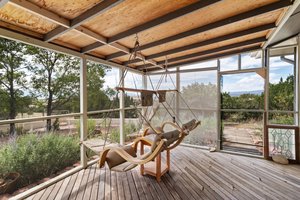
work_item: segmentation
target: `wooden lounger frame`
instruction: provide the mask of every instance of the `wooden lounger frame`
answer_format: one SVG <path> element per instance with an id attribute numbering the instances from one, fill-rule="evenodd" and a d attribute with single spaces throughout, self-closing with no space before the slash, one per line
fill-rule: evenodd
<path id="1" fill-rule="evenodd" d="M 176 124 L 172 122 L 165 122 L 161 125 L 162 131 L 166 125 L 169 125 L 180 131 L 179 139 L 174 143 L 164 149 L 166 152 L 166 163 L 162 163 L 161 156 L 161 152 L 159 152 L 155 160 L 151 161 L 146 164 L 144 164 L 140 165 L 140 171 L 141 175 L 148 174 L 154 176 L 158 182 L 161 180 L 161 176 L 170 171 L 170 150 L 171 150 L 178 146 L 188 134 L 187 130 L 185 130 Z M 141 154 L 144 154 L 144 146 L 146 145 L 151 146 L 151 143 L 141 143 L 141 148 L 140 150 Z M 200 123 L 198 120 L 192 128 L 191 126 L 191 130 L 195 129 Z M 150 128 L 146 128 L 142 136 L 145 137 Z M 157 134 L 161 134 L 160 132 Z"/>
<path id="2" fill-rule="evenodd" d="M 100 168 L 104 166 L 106 159 L 106 157 L 109 151 L 113 151 L 115 152 L 128 162 L 132 163 L 133 164 L 140 165 L 145 164 L 151 161 L 161 152 L 164 147 L 165 141 L 167 141 L 163 139 L 161 140 L 160 140 L 153 152 L 145 157 L 141 157 L 141 158 L 134 157 L 129 154 L 123 149 L 120 147 L 110 147 L 106 148 L 100 153 L 99 166 Z M 133 142 L 132 146 L 136 152 L 138 143 L 145 144 L 150 146 L 154 144 L 149 140 L 145 138 L 138 138 Z"/>

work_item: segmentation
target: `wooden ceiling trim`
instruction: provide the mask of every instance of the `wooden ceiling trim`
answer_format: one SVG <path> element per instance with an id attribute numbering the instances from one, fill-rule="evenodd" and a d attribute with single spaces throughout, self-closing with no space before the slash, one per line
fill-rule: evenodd
<path id="1" fill-rule="evenodd" d="M 249 29 L 230 34 L 225 35 L 207 40 L 196 43 L 195 43 L 177 48 L 154 54 L 147 56 L 145 56 L 145 59 L 152 59 L 157 58 L 162 56 L 166 56 L 172 54 L 181 52 L 192 49 L 197 48 L 204 46 L 209 45 L 223 41 L 232 39 L 255 33 L 256 33 L 274 28 L 276 27 L 276 24 L 274 23 L 269 23 L 271 24 L 267 24 Z M 130 61 L 131 65 L 133 63 L 139 62 L 139 60 L 137 59 Z M 123 64 L 127 64 L 129 63 L 125 63 Z"/>
<path id="2" fill-rule="evenodd" d="M 254 51 L 259 50 L 261 49 L 260 45 L 256 45 L 256 46 L 244 48 L 243 49 L 239 49 L 223 53 L 213 55 L 205 57 L 203 57 L 195 59 L 182 62 L 169 65 L 168 65 L 167 69 L 168 69 L 180 66 L 197 63 L 220 58 L 237 54 L 242 53 Z M 143 70 L 147 72 L 151 72 L 159 70 L 161 70 L 161 68 L 156 68 L 148 69 L 144 68 Z M 150 67 L 149 65 L 148 67 Z"/>
<path id="3" fill-rule="evenodd" d="M 167 14 L 160 17 L 152 20 L 143 24 L 130 29 L 117 34 L 108 39 L 108 43 L 112 43 L 137 33 L 154 27 L 159 25 L 170 21 L 183 16 L 190 13 L 203 8 L 212 4 L 219 2 L 221 0 L 211 0 L 209 1 L 200 1 L 187 6 L 179 9 Z"/>
<path id="4" fill-rule="evenodd" d="M 79 26 L 88 20 L 108 10 L 125 0 L 106 0 L 104 1 L 103 1 L 86 11 L 82 14 L 71 20 L 70 21 L 70 27 L 68 28 L 66 28 L 62 26 L 60 26 L 46 34 L 44 37 L 44 41 L 46 41 L 48 42 L 58 37 L 66 32 L 71 30 Z"/>
<path id="5" fill-rule="evenodd" d="M 168 60 L 168 63 L 176 62 L 181 60 L 190 59 L 201 56 L 209 55 L 210 54 L 217 53 L 221 51 L 224 51 L 232 49 L 238 48 L 249 45 L 259 43 L 261 43 L 267 40 L 265 37 L 260 37 L 258 38 L 252 39 L 236 43 L 223 46 L 216 48 L 190 54 L 173 58 Z M 143 66 L 138 66 L 137 69 L 141 70 L 145 69 L 145 66 L 141 65 Z M 165 61 L 159 61 L 158 64 L 165 64 Z"/>

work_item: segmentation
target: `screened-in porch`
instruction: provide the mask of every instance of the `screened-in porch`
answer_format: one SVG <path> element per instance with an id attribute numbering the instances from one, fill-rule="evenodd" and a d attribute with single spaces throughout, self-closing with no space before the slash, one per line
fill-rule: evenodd
<path id="1" fill-rule="evenodd" d="M 20 176 L 14 191 L 2 193 L 2 198 L 23 199 L 297 199 L 300 182 L 299 166 L 300 160 L 299 115 L 299 65 L 300 27 L 297 22 L 299 18 L 300 1 L 282 0 L 237 1 L 233 0 L 199 1 L 184 0 L 172 1 L 105 0 L 101 1 L 13 0 L 0 2 L 0 32 L 1 42 L 0 77 L 0 160 L 0 178 L 4 181 L 7 174 L 16 172 Z M 135 153 L 123 150 L 115 150 L 129 165 L 118 167 L 112 166 L 106 159 L 103 167 L 99 169 L 105 148 L 124 148 L 131 145 Z M 167 133 L 163 142 L 147 138 L 148 132 L 156 135 Z M 278 156 L 290 164 L 284 166 L 271 160 L 274 155 Z M 145 141 L 142 145 L 135 145 L 136 141 Z"/>

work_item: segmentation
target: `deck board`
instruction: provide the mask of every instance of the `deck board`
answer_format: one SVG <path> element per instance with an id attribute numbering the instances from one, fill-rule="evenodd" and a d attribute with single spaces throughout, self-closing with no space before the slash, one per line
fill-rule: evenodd
<path id="1" fill-rule="evenodd" d="M 128 172 L 124 173 L 111 172 L 108 168 L 99 169 L 96 164 L 76 173 L 28 198 L 29 199 L 85 199 L 89 200 L 102 199 L 118 199 L 122 200 L 133 199 L 173 199 L 177 200 L 182 199 L 236 199 L 241 200 L 268 199 L 299 199 L 300 193 L 300 165 L 282 165 L 269 161 L 261 159 L 216 152 L 212 153 L 203 150 L 185 147 L 181 146 L 171 151 L 171 171 L 163 176 L 159 184 L 154 177 L 140 175 L 140 171 L 138 167 Z"/>

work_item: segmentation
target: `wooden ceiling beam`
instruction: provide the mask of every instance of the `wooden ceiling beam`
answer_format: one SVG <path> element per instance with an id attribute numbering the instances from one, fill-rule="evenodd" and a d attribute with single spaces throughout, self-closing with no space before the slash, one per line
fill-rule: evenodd
<path id="1" fill-rule="evenodd" d="M 73 22 L 67 19 L 63 18 L 55 13 L 52 12 L 38 6 L 28 1 L 18 0 L 11 0 L 10 3 L 23 9 L 27 10 L 27 11 L 40 16 L 52 22 L 61 25 L 56 29 L 58 30 L 54 29 L 58 32 L 68 30 L 70 30 L 71 24 L 73 24 L 73 29 L 88 37 L 93 39 L 97 41 L 94 45 L 95 46 L 88 46 L 81 48 L 81 53 L 87 53 L 94 49 L 104 45 L 108 45 L 124 53 L 124 55 L 132 53 L 130 49 L 124 46 L 117 43 L 109 44 L 107 42 L 107 38 L 104 37 L 99 34 L 92 31 L 82 26 L 78 25 L 78 26 Z M 145 62 L 150 64 L 153 65 L 157 65 L 155 61 L 151 60 L 145 60 Z M 75 22 L 80 23 L 85 19 L 81 18 L 76 20 L 75 21 Z M 137 58 L 139 58 L 143 60 L 146 59 L 141 55 L 137 55 Z M 96 11 L 94 10 L 90 13 L 95 13 Z M 86 14 L 84 18 L 88 18 Z M 103 3 L 102 5 L 102 9 L 104 7 Z M 98 10 L 101 7 L 97 7 Z M 47 37 L 44 34 L 44 38 Z M 116 0 L 113 2 L 117 2 Z M 86 11 L 87 12 L 90 10 Z"/>
<path id="2" fill-rule="evenodd" d="M 44 41 L 46 41 L 48 42 L 71 30 L 74 29 L 79 26 L 85 22 L 98 15 L 105 12 L 106 11 L 117 5 L 123 1 L 125 0 L 105 0 L 86 11 L 82 14 L 78 16 L 71 20 L 70 21 L 70 27 L 68 28 L 62 27 L 64 26 L 59 26 L 48 33 L 44 36 Z"/>
<path id="3" fill-rule="evenodd" d="M 192 4 L 179 9 L 167 14 L 152 20 L 143 24 L 130 29 L 117 34 L 108 39 L 108 43 L 112 43 L 125 38 L 134 34 L 141 32 L 167 22 L 171 21 L 175 19 L 191 13 L 195 11 L 203 8 L 220 1 L 221 0 L 211 0 L 209 1 L 198 1 Z"/>
<path id="4" fill-rule="evenodd" d="M 155 19 L 146 23 L 133 28 L 120 33 L 110 38 L 108 38 L 108 43 L 110 44 L 124 38 L 134 34 L 154 27 L 172 20 L 185 15 L 194 11 L 210 5 L 219 1 L 220 0 L 213 0 L 209 1 L 201 1 L 177 10 Z M 83 48 L 87 49 L 91 49 L 92 47 L 96 47 L 97 48 L 96 44 L 92 44 L 85 47 Z M 117 57 L 109 56 L 111 60 Z"/>
<path id="5" fill-rule="evenodd" d="M 220 27 L 237 22 L 243 20 L 262 14 L 276 10 L 290 5 L 293 3 L 289 0 L 281 0 L 261 7 L 231 17 L 215 22 L 193 29 L 165 38 L 147 44 L 139 47 L 140 50 L 144 50 L 150 48 L 170 42 L 177 40 L 207 31 L 213 29 Z"/>
<path id="6" fill-rule="evenodd" d="M 191 59 L 198 57 L 220 52 L 220 51 L 224 51 L 237 48 L 241 48 L 241 47 L 253 44 L 260 43 L 261 43 L 267 40 L 265 37 L 260 37 L 258 38 L 252 39 L 236 43 L 216 48 L 203 51 L 190 54 L 173 58 L 169 59 L 168 62 L 169 63 L 180 61 L 180 60 Z M 137 67 L 138 70 L 142 70 L 147 68 L 142 65 Z M 161 64 L 161 65 L 165 64 L 165 60 L 157 62 L 157 64 Z M 154 66 L 150 68 L 155 68 Z"/>
<path id="7" fill-rule="evenodd" d="M 186 65 L 193 64 L 210 60 L 214 59 L 218 59 L 224 57 L 247 52 L 256 51 L 261 49 L 260 45 L 256 45 L 258 46 L 251 47 L 235 50 L 232 51 L 209 56 L 195 59 L 182 62 L 169 65 L 168 65 L 167 69 L 173 68 L 175 67 L 182 66 Z M 153 68 L 148 70 L 144 69 L 144 71 L 151 72 L 159 70 L 161 70 L 161 68 Z"/>
<path id="8" fill-rule="evenodd" d="M 219 21 L 215 22 L 187 31 L 159 40 L 143 45 L 139 47 L 139 50 L 143 50 L 155 47 L 156 46 L 171 42 L 177 40 L 188 37 L 193 35 L 202 33 L 209 30 L 217 28 L 247 19 L 269 12 L 288 6 L 292 4 L 290 0 L 284 0 L 266 5 L 256 9 L 227 18 Z M 116 56 L 111 56 L 110 55 L 111 59 L 116 58 L 118 57 Z"/>
<path id="9" fill-rule="evenodd" d="M 241 47 L 257 43 L 261 43 L 266 41 L 267 40 L 265 36 L 261 37 L 244 41 L 228 45 L 223 46 L 216 48 L 203 51 L 190 54 L 173 58 L 169 59 L 168 58 L 168 63 L 176 62 L 182 60 L 188 59 L 200 56 L 204 56 L 204 55 L 216 53 L 221 51 L 225 51 L 227 50 Z M 164 64 L 165 62 L 165 60 L 157 62 L 159 64 Z"/>
<path id="10" fill-rule="evenodd" d="M 160 57 L 165 56 L 172 54 L 181 52 L 205 46 L 224 41 L 237 38 L 248 35 L 271 29 L 276 27 L 276 24 L 274 23 L 269 23 L 271 24 L 267 24 L 256 27 L 249 29 L 221 36 L 207 40 L 199 42 L 184 46 L 169 50 L 161 52 L 147 56 L 145 56 L 145 59 L 152 59 Z M 131 64 L 136 63 L 141 61 L 137 59 L 135 60 L 133 60 L 129 63 Z M 124 62 L 123 64 L 128 64 L 128 62 Z"/>

